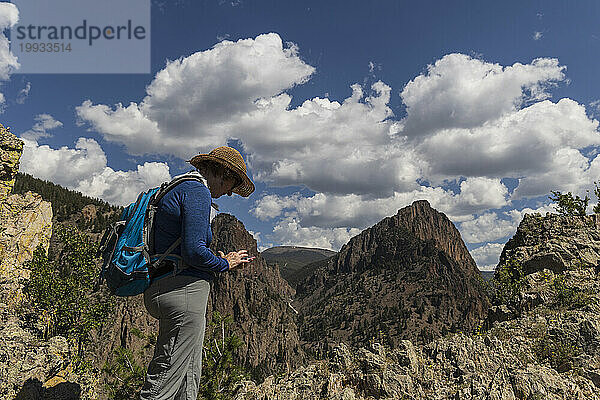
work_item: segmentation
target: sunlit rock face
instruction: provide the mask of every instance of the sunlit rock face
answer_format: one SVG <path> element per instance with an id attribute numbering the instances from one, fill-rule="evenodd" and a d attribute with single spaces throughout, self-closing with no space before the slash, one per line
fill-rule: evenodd
<path id="1" fill-rule="evenodd" d="M 20 392 L 27 391 L 26 382 L 38 382 L 40 386 L 66 365 L 65 360 L 69 358 L 70 350 L 65 337 L 57 337 L 41 342 L 33 329 L 27 329 L 19 311 L 23 305 L 23 287 L 30 274 L 27 263 L 32 259 L 35 250 L 39 245 L 47 253 L 52 231 L 52 211 L 51 204 L 42 200 L 40 195 L 29 192 L 22 195 L 11 195 L 22 152 L 23 143 L 0 124 L 0 335 L 2 342 L 0 349 L 0 398 L 13 398 Z M 35 389 L 31 386 L 32 398 L 36 398 Z"/>
<path id="2" fill-rule="evenodd" d="M 0 124 L 0 201 L 6 198 L 12 190 L 19 167 L 19 162 L 22 152 L 24 144 L 22 140 L 19 139 L 11 133 L 9 129 Z"/>
<path id="3" fill-rule="evenodd" d="M 600 258 L 600 215 L 576 216 L 565 216 L 548 213 L 545 217 L 540 214 L 526 214 L 520 224 L 515 235 L 506 244 L 501 254 L 500 264 L 504 264 L 507 260 L 512 259 L 522 264 L 526 274 L 535 272 L 545 268 L 557 273 L 580 266 L 597 265 Z"/>

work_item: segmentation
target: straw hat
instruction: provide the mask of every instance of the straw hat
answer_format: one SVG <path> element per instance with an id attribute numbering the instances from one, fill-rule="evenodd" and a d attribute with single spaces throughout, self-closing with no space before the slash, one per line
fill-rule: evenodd
<path id="1" fill-rule="evenodd" d="M 243 158 L 239 152 L 233 148 L 226 146 L 222 146 L 214 149 L 208 154 L 199 154 L 195 156 L 190 160 L 187 161 L 198 169 L 204 161 L 212 161 L 221 164 L 237 174 L 242 182 L 241 184 L 233 188 L 232 192 L 236 193 L 244 197 L 248 197 L 255 189 L 254 185 L 247 175 L 246 165 Z"/>

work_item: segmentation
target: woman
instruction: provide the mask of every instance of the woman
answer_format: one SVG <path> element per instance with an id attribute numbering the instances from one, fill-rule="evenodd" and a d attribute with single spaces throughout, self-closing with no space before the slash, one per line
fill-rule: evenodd
<path id="1" fill-rule="evenodd" d="M 155 253 L 162 253 L 181 236 L 182 242 L 172 253 L 181 256 L 185 268 L 177 274 L 172 274 L 175 266 L 171 261 L 164 262 L 153 275 L 151 285 L 144 293 L 144 301 L 147 311 L 159 321 L 159 330 L 154 355 L 149 365 L 145 383 L 140 395 L 143 400 L 181 399 L 196 400 L 199 388 L 202 362 L 202 353 L 205 325 L 205 315 L 211 280 L 216 273 L 240 267 L 251 261 L 245 249 L 225 255 L 219 250 L 220 257 L 213 254 L 209 248 L 212 237 L 210 222 L 211 199 L 235 193 L 247 198 L 254 190 L 254 185 L 247 175 L 245 162 L 237 150 L 227 146 L 217 148 L 206 154 L 199 154 L 189 161 L 205 179 L 206 185 L 198 181 L 185 181 L 169 191 L 159 203 L 155 221 Z"/>

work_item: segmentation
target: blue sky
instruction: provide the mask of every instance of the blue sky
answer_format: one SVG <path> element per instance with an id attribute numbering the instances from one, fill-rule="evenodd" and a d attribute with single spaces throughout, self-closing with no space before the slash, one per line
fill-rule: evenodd
<path id="1" fill-rule="evenodd" d="M 221 210 L 236 215 L 255 236 L 261 248 L 284 243 L 338 249 L 352 236 L 418 199 L 426 199 L 455 222 L 480 268 L 493 268 L 503 247 L 525 212 L 553 210 L 547 198 L 550 190 L 572 191 L 583 196 L 600 173 L 600 159 L 595 159 L 600 140 L 595 115 L 600 115 L 599 81 L 596 76 L 600 42 L 599 3 L 592 1 L 475 2 L 323 1 L 154 1 L 151 6 L 151 74 L 21 74 L 8 49 L 0 50 L 0 92 L 4 95 L 2 122 L 27 141 L 20 170 L 120 205 L 132 201 L 137 193 L 187 170 L 185 159 L 228 142 L 246 155 L 258 190 L 248 199 L 237 197 L 218 199 Z M 13 6 L 0 6 L 0 24 L 5 28 L 19 23 Z"/>

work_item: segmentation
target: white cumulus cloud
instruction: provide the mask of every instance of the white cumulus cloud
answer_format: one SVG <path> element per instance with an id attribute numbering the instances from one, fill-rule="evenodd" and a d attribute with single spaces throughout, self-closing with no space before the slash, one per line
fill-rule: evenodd
<path id="1" fill-rule="evenodd" d="M 254 39 L 244 39 L 236 42 L 222 41 L 209 50 L 201 51 L 168 63 L 166 67 L 157 73 L 154 79 L 147 88 L 147 96 L 139 103 L 132 102 L 128 105 L 117 104 L 114 108 L 104 105 L 94 105 L 89 99 L 77 108 L 78 117 L 109 140 L 125 144 L 130 152 L 136 154 L 166 152 L 182 157 L 191 157 L 190 149 L 207 150 L 216 145 L 225 144 L 228 138 L 245 134 L 231 129 L 231 121 L 242 118 L 248 113 L 256 110 L 258 100 L 279 95 L 286 89 L 306 81 L 315 69 L 304 63 L 298 56 L 298 49 L 294 45 L 284 46 L 279 35 L 272 33 L 258 36 Z"/>
<path id="2" fill-rule="evenodd" d="M 543 205 L 535 209 L 527 208 L 520 210 L 515 209 L 503 212 L 486 212 L 472 219 L 460 223 L 459 228 L 464 241 L 468 243 L 480 243 L 505 239 L 515 234 L 517 228 L 525 214 L 539 213 L 544 215 L 548 212 L 553 213 L 557 211 L 552 203 L 547 205 Z"/>
<path id="3" fill-rule="evenodd" d="M 273 237 L 319 242 L 334 249 L 349 233 L 373 224 L 418 199 L 425 199 L 456 222 L 463 222 L 463 232 L 477 244 L 515 228 L 512 215 L 499 216 L 495 210 L 510 206 L 512 200 L 547 195 L 550 190 L 581 191 L 600 170 L 600 159 L 587 158 L 583 149 L 600 145 L 598 122 L 586 114 L 585 106 L 571 99 L 550 100 L 552 87 L 566 82 L 566 67 L 553 58 L 542 58 L 506 66 L 461 54 L 446 54 L 406 84 L 399 95 L 406 106 L 406 116 L 395 116 L 389 104 L 394 89 L 380 80 L 369 87 L 354 83 L 348 96 L 338 99 L 315 97 L 293 104 L 289 90 L 308 81 L 316 70 L 302 60 L 299 47 L 284 43 L 279 34 L 271 33 L 248 39 L 221 42 L 212 48 L 168 63 L 149 84 L 144 99 L 127 104 L 105 105 L 86 100 L 76 109 L 80 122 L 103 135 L 105 139 L 125 145 L 131 154 L 169 153 L 183 159 L 237 139 L 246 153 L 253 178 L 273 186 L 304 186 L 316 193 L 310 197 L 266 195 L 256 201 L 253 212 L 260 220 L 274 219 Z M 510 194 L 502 178 L 518 179 L 518 187 Z M 460 182 L 454 193 L 448 182 Z"/>
<path id="4" fill-rule="evenodd" d="M 9 40 L 4 34 L 4 30 L 8 29 L 17 23 L 19 19 L 19 12 L 17 8 L 14 4 L 6 2 L 0 2 L 0 80 L 8 80 L 13 72 L 20 67 L 17 57 L 10 51 Z M 4 95 L 0 92 L 0 103 L 4 103 L 5 99 Z"/>
<path id="5" fill-rule="evenodd" d="M 116 171 L 107 166 L 106 155 L 97 142 L 93 139 L 79 138 L 76 143 L 75 148 L 62 147 L 56 150 L 46 145 L 40 145 L 34 140 L 23 138 L 25 144 L 20 163 L 20 171 L 41 179 L 48 180 L 73 190 L 77 190 L 88 196 L 100 198 L 113 204 L 125 205 L 135 200 L 139 192 L 158 185 L 170 179 L 169 168 L 165 163 L 148 162 L 143 165 L 138 165 L 136 170 L 126 171 Z"/>
<path id="6" fill-rule="evenodd" d="M 43 137 L 48 137 L 52 135 L 47 131 L 63 126 L 63 123 L 59 121 L 54 119 L 54 117 L 48 114 L 40 114 L 35 117 L 36 122 L 37 121 L 31 129 L 25 132 L 20 135 L 21 138 L 30 140 L 35 141 Z"/>
<path id="7" fill-rule="evenodd" d="M 499 258 L 503 249 L 504 245 L 497 243 L 489 243 L 471 250 L 470 252 L 477 265 L 480 270 L 493 271 L 499 262 Z"/>
<path id="8" fill-rule="evenodd" d="M 466 242 L 471 243 L 478 243 L 500 239 L 514 234 L 519 222 L 515 219 L 517 216 L 504 216 L 509 218 L 505 219 L 499 217 L 498 213 L 492 212 L 488 212 L 471 220 L 460 223 L 460 229 L 461 235 Z"/>
<path id="9" fill-rule="evenodd" d="M 562 99 L 556 103 L 542 101 L 515 112 L 507 114 L 501 118 L 477 128 L 444 130 L 436 133 L 425 139 L 419 148 L 424 157 L 430 157 L 431 176 L 436 180 L 456 176 L 512 177 L 519 178 L 543 174 L 560 170 L 568 174 L 581 173 L 581 164 L 574 164 L 565 159 L 576 157 L 582 148 L 600 144 L 600 136 L 597 131 L 598 121 L 589 119 L 585 112 L 585 107 L 569 99 Z M 531 188 L 525 192 L 521 189 L 517 189 L 515 196 L 537 196 L 545 194 L 541 188 Z M 564 179 L 557 176 L 550 182 L 558 186 L 564 183 Z"/>
<path id="10" fill-rule="evenodd" d="M 289 217 L 278 222 L 275 226 L 271 235 L 274 241 L 283 245 L 290 245 L 312 247 L 322 248 L 337 251 L 353 237 L 360 233 L 360 230 L 356 228 L 337 228 L 305 227 L 301 226 L 296 219 Z"/>
<path id="11" fill-rule="evenodd" d="M 109 167 L 105 167 L 100 171 L 98 171 L 86 179 L 83 179 L 76 183 L 75 189 L 89 196 L 101 198 L 113 204 L 125 205 L 135 200 L 140 192 L 159 185 L 171 179 L 168 165 L 164 163 L 152 162 L 147 162 L 142 165 L 138 165 L 135 170 L 125 171 L 116 171 Z"/>
<path id="12" fill-rule="evenodd" d="M 491 179 L 483 177 L 468 178 L 460 184 L 460 193 L 459 197 L 460 201 L 457 205 L 457 208 L 469 212 L 476 212 L 479 210 L 491 208 L 500 208 L 507 204 L 508 190 L 499 179 Z"/>
<path id="13" fill-rule="evenodd" d="M 449 54 L 429 66 L 426 73 L 420 75 L 409 82 L 404 88 L 401 94 L 402 99 L 407 108 L 407 116 L 403 122 L 403 133 L 412 136 L 423 136 L 438 130 L 458 128 L 467 129 L 481 126 L 485 123 L 496 119 L 508 112 L 514 111 L 525 101 L 531 99 L 541 99 L 548 96 L 543 89 L 550 83 L 564 79 L 564 66 L 559 66 L 558 60 L 545 58 L 535 59 L 529 64 L 516 63 L 511 66 L 504 67 L 498 64 L 486 62 L 463 54 Z"/>

